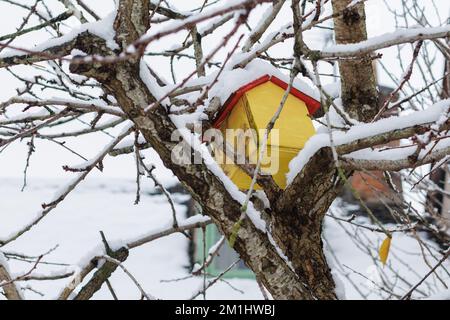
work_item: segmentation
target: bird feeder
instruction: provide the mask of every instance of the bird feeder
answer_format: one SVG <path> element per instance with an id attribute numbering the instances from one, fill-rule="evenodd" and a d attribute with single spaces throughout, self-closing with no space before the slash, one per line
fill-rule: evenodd
<path id="1" fill-rule="evenodd" d="M 220 130 L 224 139 L 228 142 L 233 139 L 238 139 L 236 135 L 230 138 L 229 132 L 242 130 L 247 133 L 249 131 L 253 133 L 246 136 L 244 152 L 250 162 L 256 164 L 260 151 L 261 144 L 264 138 L 264 131 L 279 107 L 288 84 L 282 80 L 272 75 L 266 75 L 243 86 L 231 94 L 213 122 L 214 128 Z M 275 182 L 282 188 L 286 188 L 286 174 L 289 170 L 289 163 L 304 146 L 306 142 L 315 132 L 311 117 L 319 108 L 321 103 L 297 89 L 293 87 L 284 105 L 283 109 L 270 134 L 262 161 L 261 172 L 272 175 Z M 213 153 L 217 161 L 230 179 L 242 190 L 248 190 L 252 178 L 237 165 L 235 160 L 223 155 L 225 150 L 216 148 Z M 260 189 L 257 184 L 254 189 Z M 278 135 L 273 139 L 272 135 Z"/>

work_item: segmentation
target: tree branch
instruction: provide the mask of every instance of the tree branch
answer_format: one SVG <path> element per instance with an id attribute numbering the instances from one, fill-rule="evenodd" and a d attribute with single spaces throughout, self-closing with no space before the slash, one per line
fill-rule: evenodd
<path id="1" fill-rule="evenodd" d="M 446 147 L 429 153 L 421 159 L 417 160 L 411 158 L 407 158 L 395 160 L 380 160 L 358 159 L 347 157 L 341 157 L 342 163 L 342 167 L 349 170 L 362 170 L 393 171 L 399 171 L 403 169 L 410 168 L 418 167 L 427 164 L 442 160 L 450 155 L 450 147 Z"/>

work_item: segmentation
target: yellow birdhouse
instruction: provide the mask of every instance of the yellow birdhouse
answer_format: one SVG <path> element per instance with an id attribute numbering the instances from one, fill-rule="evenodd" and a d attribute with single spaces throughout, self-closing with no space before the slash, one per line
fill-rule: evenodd
<path id="1" fill-rule="evenodd" d="M 266 128 L 279 106 L 288 84 L 274 76 L 266 75 L 256 80 L 247 84 L 231 94 L 213 122 L 214 128 L 219 129 L 224 143 L 213 143 L 214 156 L 216 160 L 230 179 L 242 190 L 248 190 L 252 178 L 241 169 L 245 162 L 256 165 Z M 272 175 L 276 183 L 282 188 L 286 188 L 286 174 L 289 170 L 288 166 L 293 157 L 297 155 L 307 141 L 315 132 L 312 121 L 309 115 L 313 115 L 320 107 L 320 103 L 311 97 L 294 88 L 292 88 L 283 109 L 270 134 L 261 162 L 261 173 Z M 260 189 L 257 185 L 255 189 Z"/>

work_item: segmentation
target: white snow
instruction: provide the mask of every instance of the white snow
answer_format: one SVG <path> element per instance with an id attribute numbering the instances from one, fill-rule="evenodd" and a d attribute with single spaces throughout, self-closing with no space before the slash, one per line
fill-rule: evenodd
<path id="1" fill-rule="evenodd" d="M 172 21 L 165 25 L 164 32 L 171 33 L 175 33 L 184 26 L 191 23 L 197 23 L 205 21 L 212 19 L 218 16 L 222 16 L 224 11 L 231 7 L 241 4 L 247 0 L 227 0 L 227 4 L 220 4 L 213 7 L 215 8 L 206 8 L 201 12 L 194 15 L 190 14 L 186 14 L 188 17 L 184 19 L 176 20 Z M 162 30 L 154 30 L 151 28 L 147 33 L 141 37 L 140 41 L 146 42 L 152 39 L 158 38 Z M 238 9 L 233 12 L 239 11 Z"/>
<path id="2" fill-rule="evenodd" d="M 165 92 L 163 90 L 159 85 L 154 77 L 152 76 L 144 59 L 141 59 L 140 64 L 140 76 L 149 90 L 155 98 L 159 100 L 163 98 L 165 96 Z M 160 103 L 164 105 L 168 103 L 169 103 L 168 99 L 164 99 L 165 100 Z"/>
<path id="3" fill-rule="evenodd" d="M 209 96 L 211 97 L 219 97 L 222 103 L 224 103 L 230 95 L 245 85 L 266 75 L 274 76 L 282 80 L 287 83 L 289 83 L 289 75 L 282 73 L 281 71 L 265 61 L 258 59 L 251 62 L 243 69 L 227 69 L 219 76 L 218 81 L 210 91 Z M 320 97 L 318 90 L 311 87 L 304 81 L 297 78 L 293 83 L 293 87 L 319 101 Z M 230 62 L 230 66 L 234 65 Z"/>
<path id="4" fill-rule="evenodd" d="M 333 45 L 323 49 L 322 52 L 331 54 L 334 53 L 356 53 L 361 50 L 371 47 L 379 45 L 383 45 L 383 47 L 387 47 L 391 43 L 398 40 L 410 39 L 411 38 L 420 35 L 430 35 L 442 33 L 450 33 L 450 25 L 439 27 L 414 28 L 404 29 L 399 29 L 393 32 L 370 38 L 370 39 L 358 43 L 350 44 L 339 44 Z"/>
<path id="5" fill-rule="evenodd" d="M 336 281 L 336 292 L 340 296 L 345 289 L 345 298 L 350 299 L 362 299 L 358 290 L 367 295 L 366 299 L 381 299 L 377 294 L 381 294 L 387 298 L 394 299 L 374 285 L 383 286 L 383 279 L 392 284 L 394 293 L 401 297 L 414 285 L 420 281 L 430 270 L 421 253 L 421 245 L 415 238 L 413 234 L 403 233 L 394 233 L 387 263 L 384 267 L 378 257 L 378 249 L 385 237 L 384 233 L 370 231 L 326 216 L 322 237 L 326 245 L 325 252 L 327 261 L 332 269 L 333 277 Z M 443 297 L 446 290 L 434 275 L 424 282 L 413 295 L 413 299 L 418 299 L 441 292 Z M 425 241 L 431 252 L 426 252 L 425 257 L 433 267 L 441 257 L 437 244 L 427 240 L 425 234 L 419 234 L 421 239 Z M 347 208 L 341 200 L 337 199 L 329 210 L 337 217 L 346 219 L 350 218 L 346 214 Z M 352 221 L 359 225 L 373 226 L 367 217 L 359 217 Z M 450 279 L 445 270 L 438 268 L 437 272 L 442 279 L 448 283 Z M 396 273 L 401 276 L 403 280 L 394 281 Z M 395 229 L 395 225 L 385 225 L 389 230 Z M 450 265 L 450 260 L 443 264 L 447 269 Z M 350 284 L 350 280 L 354 281 L 354 285 Z M 340 280 L 336 280 L 337 275 Z"/>
<path id="6" fill-rule="evenodd" d="M 345 300 L 346 298 L 345 285 L 343 280 L 337 271 L 337 267 L 332 255 L 331 249 L 326 242 L 324 242 L 323 247 L 325 257 L 328 264 L 331 270 L 332 276 L 335 283 L 335 292 L 338 299 Z"/>
<path id="7" fill-rule="evenodd" d="M 2 266 L 6 271 L 6 272 L 10 273 L 10 272 L 6 258 L 2 252 L 0 250 L 0 266 Z"/>
<path id="8" fill-rule="evenodd" d="M 111 243 L 111 248 L 116 250 L 122 247 L 127 247 L 134 242 L 139 240 L 159 233 L 169 229 L 173 227 L 173 220 L 167 223 L 154 228 L 149 232 L 132 237 L 127 239 L 117 240 Z M 183 227 L 187 225 L 192 224 L 206 222 L 210 221 L 210 217 L 198 214 L 193 216 L 189 217 L 178 222 L 179 227 Z"/>
<path id="9" fill-rule="evenodd" d="M 95 22 L 83 24 L 78 28 L 60 37 L 47 40 L 47 41 L 32 48 L 27 48 L 27 50 L 31 50 L 36 52 L 43 51 L 47 49 L 52 47 L 61 45 L 70 41 L 76 38 L 80 34 L 87 31 L 105 40 L 107 45 L 110 49 L 115 50 L 119 48 L 117 44 L 114 39 L 115 35 L 115 32 L 113 28 L 113 23 L 115 19 L 116 15 L 116 9 L 107 16 L 101 20 Z M 0 54 L 0 58 L 4 58 L 14 56 L 18 56 L 25 55 L 28 53 L 24 52 L 25 51 L 9 49 L 4 52 Z"/>
<path id="10" fill-rule="evenodd" d="M 449 112 L 450 102 L 450 98 L 439 102 L 422 111 L 418 111 L 404 116 L 394 116 L 371 123 L 352 126 L 348 131 L 333 131 L 333 138 L 335 146 L 345 144 L 360 139 L 383 133 L 416 125 L 431 123 L 436 121 Z M 329 133 L 320 133 L 311 137 L 306 143 L 303 149 L 299 152 L 297 156 L 292 159 L 289 165 L 290 170 L 287 174 L 287 183 L 290 184 L 308 161 L 320 148 L 331 146 Z"/>
<path id="11" fill-rule="evenodd" d="M 99 231 L 103 230 L 109 243 L 113 246 L 133 240 L 139 235 L 148 235 L 172 224 L 172 216 L 170 207 L 163 195 L 147 196 L 156 190 L 150 180 L 143 180 L 141 203 L 134 207 L 135 187 L 134 179 L 90 179 L 74 191 L 70 197 L 38 226 L 20 239 L 0 250 L 7 252 L 21 252 L 31 255 L 38 255 L 59 244 L 59 248 L 46 257 L 43 261 L 68 263 L 72 269 L 78 270 L 89 262 L 91 258 L 105 254 Z M 202 277 L 196 277 L 182 281 L 165 283 L 160 281 L 186 277 L 189 273 L 188 240 L 184 235 L 177 233 L 131 250 L 130 256 L 124 264 L 148 292 L 162 299 L 187 299 L 202 283 Z M 0 235 L 8 233 L 30 219 L 30 214 L 60 186 L 62 180 L 31 180 L 28 188 L 24 192 L 20 192 L 21 180 L 0 178 L 0 215 L 2 222 L 0 226 Z M 234 290 L 221 280 L 208 291 L 207 299 L 263 299 L 255 281 L 251 279 L 227 279 L 231 284 L 244 292 L 244 294 Z M 135 286 L 119 268 L 111 278 L 111 282 L 120 299 L 139 299 L 140 295 Z M 43 299 L 52 299 L 58 296 L 63 286 L 70 282 L 70 278 L 64 280 L 21 282 L 21 286 L 29 284 L 46 295 Z M 185 207 L 179 204 L 187 198 L 173 194 L 180 225 L 202 221 L 209 218 L 200 216 L 185 219 Z M 15 274 L 24 273 L 30 269 L 30 264 L 9 260 L 10 268 Z M 35 271 L 41 274 L 51 274 L 61 271 L 61 266 L 41 266 Z M 106 287 L 101 289 L 93 298 L 97 299 L 112 299 Z M 25 291 L 25 298 L 41 299 L 41 297 L 30 291 Z"/>
<path id="12" fill-rule="evenodd" d="M 274 9 L 273 5 L 266 8 L 266 10 L 261 15 L 257 25 L 254 26 L 253 29 L 248 36 L 247 40 L 244 45 L 243 48 L 247 48 L 250 44 L 250 40 L 254 33 L 260 29 L 265 23 L 268 18 L 272 13 L 274 10 Z"/>
<path id="13" fill-rule="evenodd" d="M 47 116 L 50 114 L 48 110 L 44 109 L 41 109 L 37 111 L 28 111 L 22 112 L 16 115 L 8 117 L 4 114 L 0 119 L 0 125 L 7 123 L 10 123 L 14 121 L 18 121 L 23 120 L 28 118 L 43 117 Z M 53 109 L 55 115 L 59 113 L 62 110 L 57 110 Z"/>
<path id="14" fill-rule="evenodd" d="M 67 263 L 67 271 L 78 270 L 93 257 L 105 254 L 99 231 L 103 230 L 110 244 L 126 243 L 140 235 L 148 235 L 172 223 L 170 207 L 163 195 L 148 196 L 154 189 L 153 184 L 144 180 L 141 205 L 133 206 L 135 187 L 134 180 L 108 179 L 90 179 L 82 185 L 51 215 L 17 241 L 0 250 L 6 252 L 38 255 L 59 244 L 58 248 L 43 260 Z M 179 233 L 149 243 L 131 251 L 130 256 L 124 264 L 149 293 L 163 299 L 187 299 L 201 286 L 203 278 L 197 277 L 175 282 L 160 282 L 169 279 L 182 278 L 188 276 L 188 239 Z M 334 218 L 326 217 L 323 238 L 327 240 L 326 257 L 335 278 L 341 279 L 343 285 L 337 284 L 337 293 L 340 298 L 343 289 L 347 299 L 361 299 L 360 295 L 350 283 L 347 276 L 365 291 L 367 280 L 345 268 L 342 263 L 370 278 L 376 271 L 373 260 L 367 255 L 366 250 L 377 256 L 376 247 L 382 240 L 384 235 L 361 229 L 344 223 L 345 231 Z M 29 188 L 20 193 L 21 180 L 0 178 L 0 216 L 2 220 L 0 236 L 28 221 L 31 213 L 61 185 L 61 180 L 30 180 Z M 392 279 L 391 266 L 413 285 L 430 270 L 419 253 L 420 248 L 413 236 L 395 233 L 393 240 L 388 266 L 382 269 L 385 277 Z M 244 293 L 237 292 L 223 282 L 217 282 L 206 295 L 208 299 L 263 299 L 254 279 L 227 279 L 230 283 Z M 119 268 L 110 279 L 120 299 L 140 299 L 140 294 L 132 282 Z M 65 280 L 21 282 L 20 287 L 29 285 L 45 294 L 45 300 L 57 297 L 63 286 L 70 282 L 69 278 Z M 185 208 L 179 204 L 182 198 L 174 197 L 180 223 L 191 223 L 205 218 L 198 216 L 185 221 Z M 10 259 L 9 266 L 15 275 L 27 272 L 31 265 Z M 65 269 L 60 266 L 41 266 L 34 272 L 45 275 L 60 273 Z M 112 299 L 108 290 L 105 286 L 95 295 L 94 299 Z M 348 233 L 362 237 L 364 241 L 357 245 L 351 240 Z M 410 287 L 400 281 L 397 291 L 404 294 Z M 37 299 L 41 297 L 28 290 L 24 292 L 25 298 Z M 438 290 L 432 297 L 445 299 L 447 292 Z M 369 221 L 358 218 L 355 222 L 371 226 Z M 333 210 L 341 209 L 341 203 L 333 204 Z M 428 285 L 424 284 L 422 289 L 428 292 Z M 335 262 L 333 256 L 337 257 L 340 263 Z M 372 294 L 368 298 L 378 298 Z"/>
<path id="15" fill-rule="evenodd" d="M 350 153 L 344 156 L 346 158 L 356 159 L 375 160 L 397 160 L 404 159 L 413 154 L 417 150 L 417 146 L 405 146 L 405 147 L 394 149 L 375 149 L 367 148 L 369 149 L 364 149 Z M 440 140 L 435 143 L 428 144 L 425 148 L 421 150 L 418 156 L 418 160 L 420 160 L 427 156 L 431 151 L 436 152 L 443 149 L 450 147 L 450 138 Z"/>
<path id="16" fill-rule="evenodd" d="M 134 137 L 128 137 L 124 139 L 115 146 L 113 150 L 121 149 L 134 146 L 135 141 Z M 139 134 L 138 139 L 138 144 L 145 144 L 146 142 L 145 138 L 141 135 L 143 134 Z"/>
<path id="17" fill-rule="evenodd" d="M 183 137 L 192 147 L 192 149 L 200 153 L 204 163 L 208 168 L 224 185 L 226 189 L 230 194 L 233 198 L 241 204 L 244 204 L 247 195 L 240 191 L 238 188 L 224 172 L 217 163 L 212 157 L 209 151 L 205 145 L 201 143 L 200 138 L 197 136 L 192 135 L 190 131 L 186 129 L 179 129 L 180 134 L 181 133 Z M 266 231 L 266 225 L 265 221 L 261 218 L 260 213 L 256 210 L 251 202 L 249 202 L 246 213 L 256 228 L 265 233 Z"/>
<path id="18" fill-rule="evenodd" d="M 430 296 L 431 297 L 426 298 L 426 300 L 450 300 L 450 289 L 448 289 L 443 291 Z"/>
<path id="19" fill-rule="evenodd" d="M 206 105 L 210 103 L 212 98 L 218 97 L 222 104 L 236 91 L 245 85 L 266 75 L 274 76 L 289 84 L 289 75 L 285 74 L 270 64 L 260 59 L 255 59 L 244 68 L 232 69 L 233 63 L 230 63 L 223 71 L 212 88 L 208 92 L 209 101 Z M 200 106 L 194 113 L 177 116 L 171 116 L 172 120 L 179 128 L 183 128 L 188 123 L 195 123 L 204 118 L 205 115 L 203 114 L 204 106 Z M 301 79 L 296 78 L 293 84 L 293 87 L 305 94 L 317 100 L 321 98 L 318 90 L 313 88 L 307 83 Z M 201 85 L 207 85 L 217 77 L 218 70 L 204 77 L 197 78 L 188 80 L 184 86 L 187 87 Z M 181 97 L 193 103 L 198 99 L 198 93 L 194 93 L 187 95 Z M 167 94 L 174 89 L 175 85 L 169 85 L 159 89 Z M 150 88 L 155 86 L 151 84 Z"/>

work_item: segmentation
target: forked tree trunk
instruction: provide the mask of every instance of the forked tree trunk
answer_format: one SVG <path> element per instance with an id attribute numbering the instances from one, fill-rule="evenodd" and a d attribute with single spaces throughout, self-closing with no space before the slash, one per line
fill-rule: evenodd
<path id="1" fill-rule="evenodd" d="M 332 158 L 331 150 L 328 148 L 320 150 L 309 162 L 278 202 L 277 210 L 273 218 L 273 235 L 291 262 L 300 278 L 305 281 L 316 297 L 320 299 L 335 299 L 335 284 L 324 256 L 321 236 L 323 219 L 329 207 L 338 194 L 344 182 L 339 180 Z M 370 57 L 363 57 L 359 60 L 339 61 L 339 67 L 342 85 L 342 98 L 346 112 L 353 118 L 363 122 L 370 122 L 377 113 L 377 92 L 374 72 Z M 334 18 L 335 39 L 337 44 L 356 43 L 367 39 L 364 4 L 362 3 L 347 9 L 352 0 L 332 0 L 333 12 L 342 14 Z M 301 180 L 301 185 L 295 182 Z"/>
<path id="2" fill-rule="evenodd" d="M 273 211 L 270 220 L 272 238 L 259 230 L 247 219 L 241 224 L 235 246 L 236 251 L 272 295 L 275 299 L 336 299 L 335 285 L 324 255 L 321 237 L 323 219 L 330 205 L 337 196 L 342 183 L 337 180 L 330 149 L 324 148 L 315 155 L 294 181 L 271 206 Z M 140 61 L 136 59 L 116 63 L 113 68 L 106 68 L 100 64 L 71 64 L 71 71 L 95 78 L 103 85 L 107 92 L 114 95 L 121 107 L 160 156 L 165 166 L 172 170 L 215 223 L 223 234 L 228 237 L 234 232 L 233 227 L 239 219 L 241 205 L 228 192 L 222 182 L 204 165 L 183 165 L 172 163 L 171 152 L 178 142 L 171 140 L 171 134 L 176 128 L 170 119 L 165 108 L 158 107 L 149 112 L 144 112 L 144 108 L 156 101 L 141 77 Z M 368 120 L 376 113 L 373 109 L 376 104 L 376 90 L 370 61 L 362 61 L 340 63 L 344 98 L 347 111 L 357 119 Z M 119 11 L 115 22 L 116 38 L 122 49 L 133 43 L 148 29 L 148 0 L 120 0 Z M 336 29 L 337 42 L 356 42 L 366 39 L 363 5 L 360 5 L 335 19 Z M 80 42 L 79 47 L 88 53 L 111 54 L 103 43 L 93 46 L 91 42 L 84 44 Z M 342 10 L 351 0 L 333 0 L 334 10 Z M 278 253 L 278 246 L 289 261 L 288 262 Z"/>

